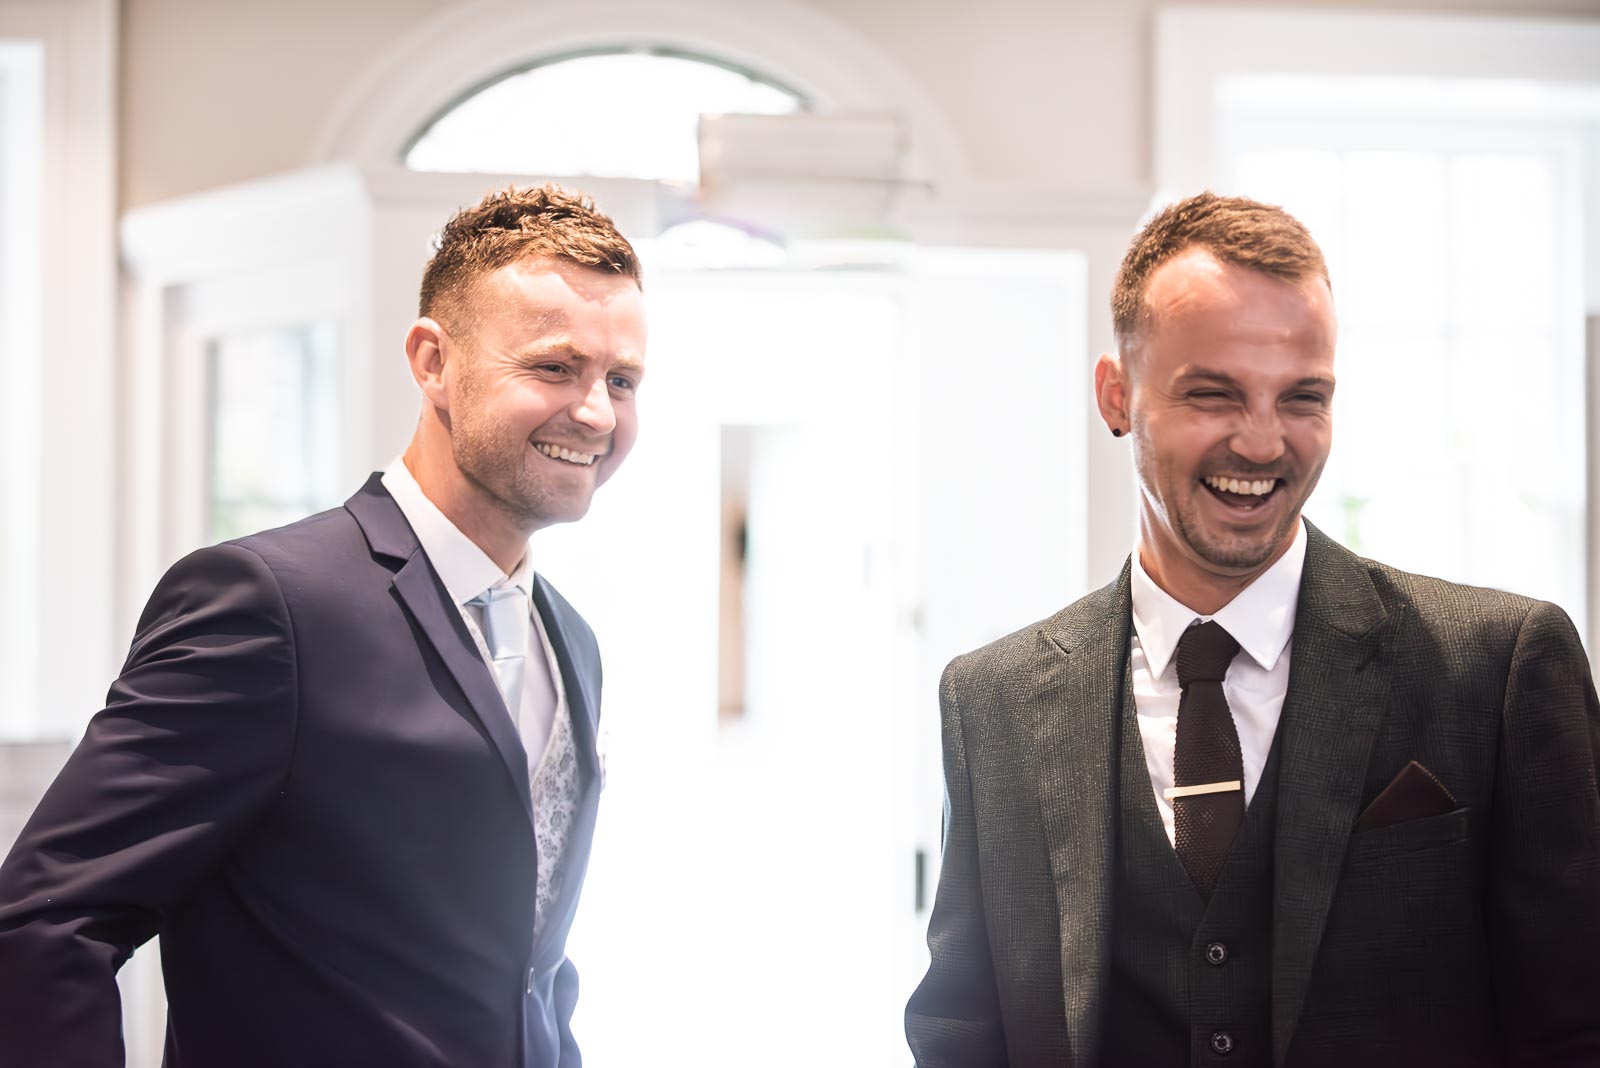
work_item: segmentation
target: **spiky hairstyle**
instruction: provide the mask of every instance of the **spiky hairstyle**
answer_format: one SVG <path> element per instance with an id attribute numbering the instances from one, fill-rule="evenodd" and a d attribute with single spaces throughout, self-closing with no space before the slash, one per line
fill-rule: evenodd
<path id="1" fill-rule="evenodd" d="M 597 210 L 590 196 L 548 185 L 523 189 L 512 186 L 490 192 L 477 205 L 457 211 L 434 240 L 436 249 L 424 272 L 419 295 L 419 314 L 439 321 L 454 334 L 471 333 L 473 287 L 480 278 L 504 266 L 527 259 L 548 258 L 563 260 L 600 271 L 621 274 L 641 284 L 641 269 L 635 251 L 608 216 Z"/>
<path id="2" fill-rule="evenodd" d="M 1168 206 L 1153 217 L 1136 236 L 1122 262 L 1114 283 L 1111 305 L 1118 348 L 1125 348 L 1134 342 L 1149 319 L 1145 295 L 1151 275 L 1168 260 L 1190 247 L 1204 247 L 1220 260 L 1296 283 L 1315 277 L 1329 281 L 1324 255 L 1304 225 L 1279 207 L 1240 197 L 1225 197 L 1206 192 Z"/>

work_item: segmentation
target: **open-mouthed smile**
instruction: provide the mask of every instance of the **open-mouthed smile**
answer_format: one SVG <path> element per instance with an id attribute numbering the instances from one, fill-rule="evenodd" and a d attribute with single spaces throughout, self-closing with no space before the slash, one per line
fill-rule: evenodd
<path id="1" fill-rule="evenodd" d="M 599 454 L 583 453 L 560 446 L 546 443 L 534 443 L 535 450 L 554 460 L 571 464 L 577 466 L 590 466 L 599 458 Z"/>
<path id="2" fill-rule="evenodd" d="M 1255 479 L 1241 479 L 1214 475 L 1205 477 L 1200 480 L 1215 498 L 1232 507 L 1247 510 L 1255 509 L 1274 495 L 1283 482 L 1281 478 Z"/>

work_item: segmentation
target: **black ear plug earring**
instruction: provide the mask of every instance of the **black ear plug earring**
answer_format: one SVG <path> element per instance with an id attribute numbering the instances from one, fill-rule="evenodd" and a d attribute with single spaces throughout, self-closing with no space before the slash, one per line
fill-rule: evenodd
<path id="1" fill-rule="evenodd" d="M 1119 428 L 1112 428 L 1111 431 L 1112 436 L 1120 438 L 1124 432 Z"/>

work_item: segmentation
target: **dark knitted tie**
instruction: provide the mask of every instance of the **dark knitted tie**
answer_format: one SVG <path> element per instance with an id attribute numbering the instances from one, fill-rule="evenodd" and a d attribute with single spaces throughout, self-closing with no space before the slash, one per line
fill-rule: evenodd
<path id="1" fill-rule="evenodd" d="M 1177 643 L 1176 662 L 1182 693 L 1179 706 L 1175 750 L 1175 788 L 1168 792 L 1175 814 L 1175 849 L 1180 860 L 1202 897 L 1208 900 L 1244 815 L 1242 757 L 1238 734 L 1221 685 L 1229 665 L 1239 650 L 1239 644 L 1215 621 L 1189 627 Z"/>

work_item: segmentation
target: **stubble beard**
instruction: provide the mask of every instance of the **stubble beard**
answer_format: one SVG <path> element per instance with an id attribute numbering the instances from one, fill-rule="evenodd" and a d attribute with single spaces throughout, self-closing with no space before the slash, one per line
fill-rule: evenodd
<path id="1" fill-rule="evenodd" d="M 1152 497 L 1165 514 L 1169 528 L 1180 544 L 1208 565 L 1224 571 L 1250 571 L 1266 566 L 1292 537 L 1305 499 L 1286 512 L 1279 524 L 1269 534 L 1254 536 L 1230 535 L 1210 529 L 1199 517 L 1198 495 L 1210 492 L 1195 479 L 1188 495 L 1181 492 L 1190 478 L 1163 465 L 1149 474 L 1139 462 L 1139 476 L 1146 494 Z M 1287 492 L 1287 487 L 1280 487 L 1276 492 Z M 1316 475 L 1310 485 L 1315 486 Z"/>
<path id="2" fill-rule="evenodd" d="M 530 529 L 545 525 L 550 502 L 548 492 L 527 471 L 521 450 L 528 447 L 526 441 L 516 441 L 517 451 L 513 452 L 511 446 L 515 437 L 506 430 L 457 421 L 452 438 L 452 450 L 457 467 L 491 504 L 519 526 Z"/>
<path id="3" fill-rule="evenodd" d="M 451 449 L 456 466 L 467 480 L 479 490 L 484 499 L 520 528 L 531 531 L 560 520 L 550 516 L 553 504 L 550 492 L 529 469 L 530 442 L 505 423 L 483 415 L 483 392 L 475 373 L 470 372 L 461 379 L 461 403 L 451 425 Z"/>
<path id="4" fill-rule="evenodd" d="M 1298 509 L 1287 513 L 1278 526 L 1267 535 L 1256 537 L 1217 535 L 1196 518 L 1193 506 L 1183 506 L 1169 513 L 1169 519 L 1175 534 L 1190 550 L 1207 563 L 1224 570 L 1252 570 L 1265 566 L 1287 541 L 1299 516 Z M 1203 487 L 1196 492 L 1207 492 Z"/>

